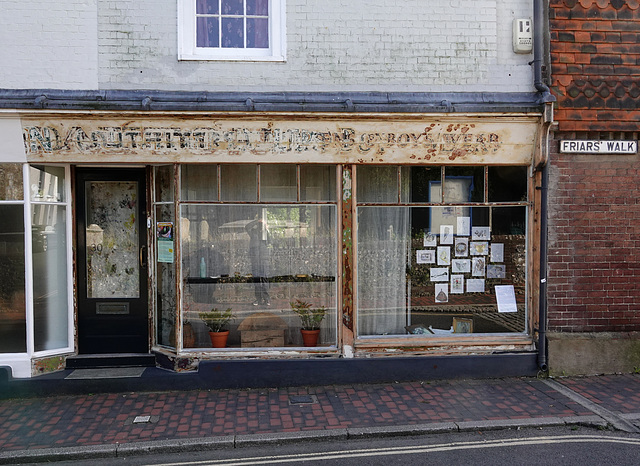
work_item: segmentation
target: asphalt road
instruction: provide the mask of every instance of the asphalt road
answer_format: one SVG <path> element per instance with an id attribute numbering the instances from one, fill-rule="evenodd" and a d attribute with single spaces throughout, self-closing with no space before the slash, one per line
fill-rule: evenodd
<path id="1" fill-rule="evenodd" d="M 196 452 L 183 452 L 172 454 L 139 455 L 90 461 L 94 465 L 136 465 L 197 466 L 214 465 L 218 466 L 286 464 L 293 465 L 390 465 L 399 464 L 406 466 L 432 464 L 463 465 L 543 465 L 547 466 L 570 465 L 640 465 L 640 436 L 616 431 L 599 430 L 585 427 L 563 428 L 540 428 L 429 435 L 421 436 L 357 439 L 345 441 L 319 441 L 253 446 Z M 60 465 L 88 464 L 85 460 L 56 463 Z"/>

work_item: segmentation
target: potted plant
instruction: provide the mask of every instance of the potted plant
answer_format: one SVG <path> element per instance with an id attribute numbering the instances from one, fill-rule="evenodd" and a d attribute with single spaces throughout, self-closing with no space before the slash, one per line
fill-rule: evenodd
<path id="1" fill-rule="evenodd" d="M 200 318 L 208 328 L 213 348 L 225 348 L 229 333 L 228 326 L 229 322 L 235 318 L 231 308 L 221 311 L 214 307 L 208 312 L 200 312 L 199 315 Z"/>
<path id="2" fill-rule="evenodd" d="M 300 317 L 301 321 L 301 331 L 304 347 L 312 347 L 316 346 L 320 331 L 320 325 L 326 314 L 326 308 L 323 306 L 313 308 L 311 303 L 297 299 L 290 303 L 292 311 Z"/>

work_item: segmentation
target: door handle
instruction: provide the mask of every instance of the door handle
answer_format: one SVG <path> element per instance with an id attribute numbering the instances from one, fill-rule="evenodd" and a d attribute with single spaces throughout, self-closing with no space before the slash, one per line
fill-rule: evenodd
<path id="1" fill-rule="evenodd" d="M 146 268 L 147 264 L 146 246 L 142 246 L 140 249 L 139 254 L 139 263 L 141 268 Z"/>

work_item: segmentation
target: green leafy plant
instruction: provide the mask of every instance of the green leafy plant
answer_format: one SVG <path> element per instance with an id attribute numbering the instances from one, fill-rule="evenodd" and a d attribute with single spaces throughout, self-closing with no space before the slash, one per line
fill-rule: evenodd
<path id="1" fill-rule="evenodd" d="M 313 308 L 311 303 L 297 299 L 290 303 L 292 311 L 300 317 L 302 323 L 301 328 L 304 330 L 318 330 L 322 321 L 325 316 L 327 311 L 325 307 L 321 306 L 317 308 Z"/>
<path id="2" fill-rule="evenodd" d="M 209 329 L 209 331 L 214 332 L 218 332 L 225 331 L 227 326 L 231 320 L 235 318 L 231 308 L 226 309 L 225 311 L 221 311 L 217 308 L 213 308 L 208 312 L 200 312 L 199 315 L 200 318 Z"/>

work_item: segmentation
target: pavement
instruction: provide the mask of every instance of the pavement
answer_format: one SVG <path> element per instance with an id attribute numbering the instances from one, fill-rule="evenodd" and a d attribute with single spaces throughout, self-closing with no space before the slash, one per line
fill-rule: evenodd
<path id="1" fill-rule="evenodd" d="M 272 388 L 129 391 L 114 391 L 110 393 L 60 394 L 48 396 L 15 396 L 0 401 L 0 463 L 7 464 L 98 458 L 114 458 L 127 455 L 240 447 L 244 445 L 324 439 L 342 439 L 528 427 L 578 425 L 640 433 L 640 374 L 619 374 L 588 377 L 546 378 L 512 377 L 495 379 L 441 380 L 391 383 Z"/>

